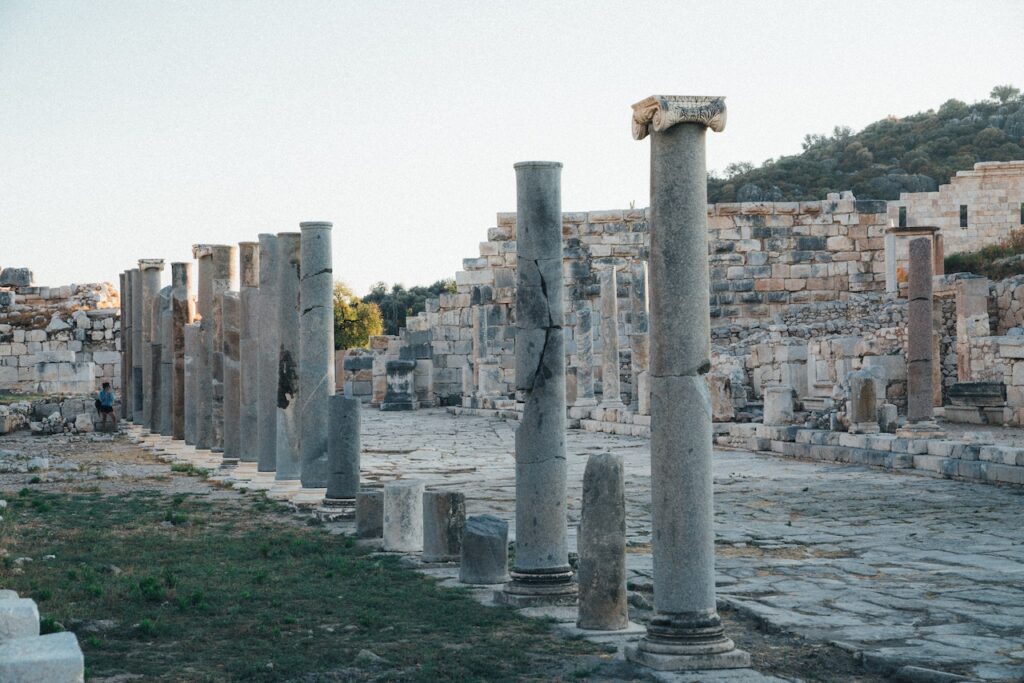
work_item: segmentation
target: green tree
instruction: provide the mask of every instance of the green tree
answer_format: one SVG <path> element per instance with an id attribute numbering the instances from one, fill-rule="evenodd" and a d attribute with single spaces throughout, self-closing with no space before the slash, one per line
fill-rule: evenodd
<path id="1" fill-rule="evenodd" d="M 377 305 L 383 318 L 384 334 L 396 335 L 401 328 L 405 327 L 407 317 L 414 316 L 425 309 L 426 299 L 435 298 L 442 294 L 455 292 L 455 282 L 451 279 L 437 281 L 428 286 L 416 286 L 406 289 L 403 284 L 396 283 L 389 289 L 386 283 L 378 282 L 372 288 L 370 293 L 361 299 L 364 303 Z"/>
<path id="2" fill-rule="evenodd" d="M 1012 100 L 1017 99 L 1020 95 L 1020 89 L 1008 84 L 1007 85 L 994 86 L 989 96 L 993 99 L 996 100 L 1002 104 L 1005 104 Z"/>
<path id="3" fill-rule="evenodd" d="M 347 285 L 340 281 L 336 281 L 333 290 L 335 330 L 335 349 L 344 349 L 367 346 L 371 336 L 383 334 L 383 322 L 381 312 L 378 306 L 372 303 L 365 303 L 355 296 Z"/>

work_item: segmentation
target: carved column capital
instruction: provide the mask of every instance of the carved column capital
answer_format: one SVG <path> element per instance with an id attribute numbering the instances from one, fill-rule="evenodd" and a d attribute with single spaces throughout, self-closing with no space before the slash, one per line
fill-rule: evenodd
<path id="1" fill-rule="evenodd" d="M 641 140 L 648 136 L 652 131 L 662 132 L 679 123 L 695 123 L 702 124 L 716 132 L 723 132 L 726 121 L 726 113 L 725 98 L 720 96 L 660 96 L 656 95 L 647 98 L 633 105 L 632 132 L 634 139 Z"/>

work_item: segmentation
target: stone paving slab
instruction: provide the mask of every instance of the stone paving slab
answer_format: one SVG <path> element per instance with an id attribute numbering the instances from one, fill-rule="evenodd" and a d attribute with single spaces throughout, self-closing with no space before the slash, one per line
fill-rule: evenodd
<path id="1" fill-rule="evenodd" d="M 889 472 L 858 466 L 794 461 L 741 451 L 717 452 L 714 466 L 719 600 L 756 616 L 768 626 L 863 652 L 872 669 L 888 673 L 909 665 L 945 670 L 965 667 L 982 680 L 1023 680 L 1024 676 L 1024 496 L 1023 490 Z M 455 416 L 434 408 L 405 414 L 364 410 L 362 467 L 365 485 L 376 486 L 397 478 L 423 479 L 429 488 L 462 490 L 467 495 L 467 514 L 492 513 L 507 519 L 514 538 L 514 422 L 495 417 Z M 572 430 L 567 439 L 570 548 L 575 549 L 583 470 L 589 454 L 610 450 L 622 455 L 626 466 L 630 588 L 641 590 L 651 585 L 649 442 L 641 438 Z M 727 680 L 771 680 L 762 678 L 723 678 Z"/>

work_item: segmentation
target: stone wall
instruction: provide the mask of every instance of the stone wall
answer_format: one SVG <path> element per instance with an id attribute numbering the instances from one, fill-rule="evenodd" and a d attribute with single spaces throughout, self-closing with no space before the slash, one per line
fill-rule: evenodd
<path id="1" fill-rule="evenodd" d="M 37 393 L 88 394 L 105 381 L 109 381 L 115 389 L 120 388 L 120 300 L 116 288 L 108 283 L 55 287 L 41 287 L 25 285 L 0 287 L 0 390 Z"/>
<path id="2" fill-rule="evenodd" d="M 946 254 L 975 250 L 982 246 L 1000 241 L 1012 230 L 1022 227 L 1022 204 L 1024 200 L 1024 161 L 984 162 L 976 163 L 973 170 L 958 172 L 949 184 L 940 186 L 937 192 L 913 193 L 902 193 L 900 199 L 888 202 L 888 217 L 893 225 L 899 225 L 900 207 L 906 209 L 906 222 L 909 227 L 924 226 L 935 226 L 940 229 Z M 961 227 L 960 208 L 963 204 L 967 206 L 967 227 Z"/>

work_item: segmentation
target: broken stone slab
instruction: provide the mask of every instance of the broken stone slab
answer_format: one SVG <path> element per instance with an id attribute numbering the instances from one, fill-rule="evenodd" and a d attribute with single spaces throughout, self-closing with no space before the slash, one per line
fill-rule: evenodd
<path id="1" fill-rule="evenodd" d="M 462 492 L 448 491 L 428 491 L 423 494 L 423 560 L 427 562 L 457 562 L 461 553 L 464 529 L 466 521 L 465 496 Z"/>
<path id="2" fill-rule="evenodd" d="M 356 534 L 358 538 L 381 538 L 383 531 L 383 510 L 384 492 L 379 490 L 372 491 L 359 491 L 356 495 L 355 515 L 356 521 Z"/>
<path id="3" fill-rule="evenodd" d="M 385 550 L 401 552 L 420 552 L 423 547 L 423 504 L 424 482 L 419 480 L 400 480 L 385 484 L 384 489 L 383 516 L 383 538 Z"/>
<path id="4" fill-rule="evenodd" d="M 62 632 L 40 636 L 15 639 L 0 643 L 0 681 L 7 681 L 23 683 L 79 683 L 84 681 L 84 658 L 75 635 L 68 632 Z"/>
<path id="5" fill-rule="evenodd" d="M 39 636 L 39 612 L 36 604 L 32 599 L 18 598 L 15 593 L 14 598 L 0 600 L 0 643 L 15 639 Z"/>
<path id="6" fill-rule="evenodd" d="M 487 585 L 501 584 L 509 581 L 508 568 L 508 525 L 504 520 L 492 515 L 486 514 L 467 518 L 464 530 L 459 572 L 459 582 L 464 584 Z"/>

